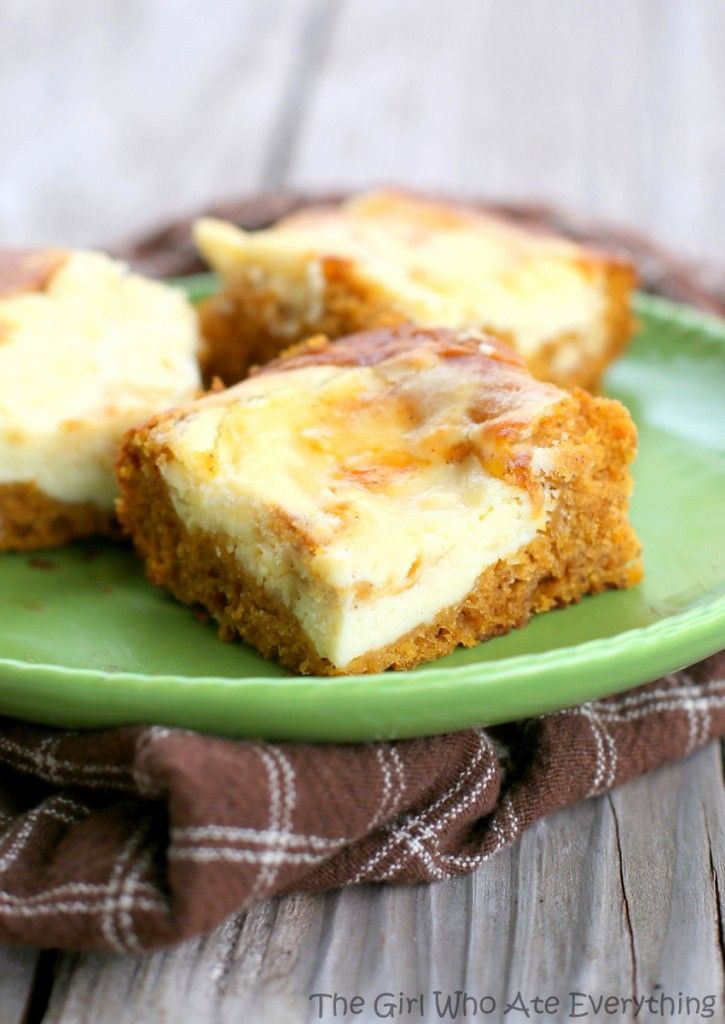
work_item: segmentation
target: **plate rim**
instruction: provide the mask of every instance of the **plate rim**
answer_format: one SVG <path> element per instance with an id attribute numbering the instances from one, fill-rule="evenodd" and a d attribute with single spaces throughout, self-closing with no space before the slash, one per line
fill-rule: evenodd
<path id="1" fill-rule="evenodd" d="M 63 692 L 69 683 L 92 682 L 103 689 L 95 690 L 87 705 L 95 708 L 99 694 L 108 686 L 128 685 L 138 693 L 153 685 L 186 687 L 188 692 L 200 688 L 233 689 L 241 696 L 256 689 L 270 693 L 292 687 L 304 690 L 308 696 L 323 691 L 332 700 L 338 692 L 362 693 L 374 703 L 389 696 L 393 701 L 402 687 L 415 690 L 452 685 L 480 688 L 493 687 L 507 681 L 536 680 L 555 662 L 563 679 L 584 667 L 599 673 L 609 660 L 626 651 L 630 666 L 618 683 L 606 682 L 607 672 L 603 671 L 602 685 L 587 684 L 591 696 L 582 698 L 574 686 L 569 703 L 557 699 L 549 709 L 570 707 L 583 701 L 623 691 L 640 683 L 681 668 L 720 650 L 725 632 L 725 594 L 703 598 L 693 606 L 647 624 L 610 635 L 538 652 L 517 654 L 490 661 L 448 666 L 437 665 L 435 661 L 415 670 L 327 677 L 291 675 L 267 676 L 252 673 L 241 676 L 191 675 L 84 668 L 0 656 L 0 682 L 34 676 L 40 682 L 55 681 Z M 725 348 L 725 320 L 682 303 L 637 292 L 633 304 L 635 313 L 677 324 L 680 328 L 693 329 Z M 215 275 L 207 274 L 174 279 L 173 283 L 198 295 L 208 291 Z M 658 665 L 670 665 L 642 678 L 643 666 L 656 648 Z M 311 738 L 316 730 L 303 727 L 299 732 L 292 728 L 289 739 Z M 423 734 L 418 730 L 407 731 L 403 723 L 391 732 L 398 736 Z M 228 735 L 245 735 L 244 723 L 235 722 Z M 355 739 L 355 728 L 348 727 L 338 742 Z M 223 709 L 214 731 L 226 732 Z M 498 722 L 516 720 L 515 708 L 505 717 L 492 717 Z M 113 718 L 118 723 L 140 720 L 131 715 Z M 45 720 L 55 725 L 59 717 L 51 712 Z M 0 707 L 0 713 L 14 714 Z M 382 731 L 390 739 L 391 730 Z"/>
<path id="2" fill-rule="evenodd" d="M 663 638 L 681 637 L 683 626 L 691 626 L 704 640 L 710 636 L 710 628 L 721 623 L 725 629 L 725 593 L 644 626 L 636 627 L 615 634 L 544 651 L 513 655 L 490 662 L 443 666 L 440 670 L 457 677 L 459 682 L 467 682 L 470 676 L 479 676 L 483 671 L 488 677 L 500 675 L 499 667 L 520 666 L 524 669 L 563 659 L 571 665 L 579 661 L 591 662 L 589 655 L 608 649 L 609 654 L 617 653 L 614 649 L 621 647 L 631 650 L 632 646 L 642 648 Z M 145 683 L 158 680 L 183 684 L 187 682 L 237 686 L 262 683 L 267 686 L 295 680 L 322 683 L 329 687 L 391 679 L 422 680 L 426 676 L 419 669 L 437 665 L 434 660 L 417 669 L 366 674 L 362 673 L 328 676 L 292 674 L 279 676 L 246 675 L 240 677 L 205 675 L 184 676 L 176 674 L 121 671 L 81 668 L 0 657 L 0 670 L 47 672 L 84 678 Z M 510 671 L 502 673 L 510 677 Z"/>

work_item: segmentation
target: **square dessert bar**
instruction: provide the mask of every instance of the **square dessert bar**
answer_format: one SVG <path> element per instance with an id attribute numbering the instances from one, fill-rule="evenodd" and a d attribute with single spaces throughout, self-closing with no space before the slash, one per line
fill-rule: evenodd
<path id="1" fill-rule="evenodd" d="M 127 430 L 177 401 L 189 401 L 200 389 L 198 324 L 193 309 L 180 291 L 129 273 L 124 266 L 99 253 L 56 250 L 0 252 L 0 550 L 24 550 L 61 544 L 78 537 L 119 532 L 113 508 L 117 494 L 114 468 L 120 441 Z"/>
<path id="2" fill-rule="evenodd" d="M 207 377 L 218 376 L 228 385 L 243 379 L 251 365 L 267 362 L 291 344 L 317 332 L 334 338 L 358 331 L 408 322 L 423 326 L 482 329 L 506 340 L 524 357 L 534 375 L 564 387 L 579 385 L 596 391 L 603 372 L 628 341 L 634 325 L 629 301 L 636 277 L 629 263 L 543 232 L 527 230 L 479 210 L 393 192 L 374 192 L 355 198 L 340 206 L 310 208 L 286 217 L 268 230 L 246 232 L 216 219 L 199 220 L 194 232 L 201 254 L 222 279 L 222 291 L 204 303 L 201 310 Z"/>
<path id="3" fill-rule="evenodd" d="M 641 578 L 640 548 L 627 516 L 636 433 L 627 411 L 618 402 L 536 381 L 508 345 L 480 333 L 403 327 L 369 332 L 331 342 L 323 337 L 312 339 L 238 385 L 159 416 L 127 436 L 119 462 L 120 518 L 145 561 L 149 577 L 186 603 L 203 605 L 218 621 L 223 638 L 238 636 L 294 671 L 327 675 L 405 669 L 524 624 L 531 615 L 610 587 L 629 587 Z"/>

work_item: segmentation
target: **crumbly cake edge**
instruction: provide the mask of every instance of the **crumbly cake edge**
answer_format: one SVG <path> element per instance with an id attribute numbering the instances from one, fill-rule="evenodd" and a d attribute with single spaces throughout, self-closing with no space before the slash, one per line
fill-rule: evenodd
<path id="1" fill-rule="evenodd" d="M 229 386 L 245 378 L 252 366 L 265 364 L 278 356 L 287 348 L 312 335 L 323 334 L 332 339 L 370 329 L 396 326 L 406 322 L 406 317 L 397 312 L 375 287 L 359 278 L 352 270 L 348 261 L 329 258 L 322 261 L 325 279 L 325 302 L 321 315 L 296 320 L 292 331 L 283 315 L 279 295 L 274 291 L 261 289 L 247 274 L 240 274 L 224 284 L 221 291 L 205 300 L 198 306 L 202 341 L 200 362 L 204 379 L 207 384 L 217 377 Z"/>
<path id="2" fill-rule="evenodd" d="M 116 537 L 120 535 L 120 528 L 114 512 L 102 509 L 90 502 L 66 502 L 50 496 L 32 482 L 0 484 L 0 551 L 29 551 L 65 545 L 73 540 L 95 536 Z"/>
<path id="3" fill-rule="evenodd" d="M 384 647 L 364 654 L 340 669 L 316 653 L 291 610 L 262 587 L 224 549 L 224 537 L 188 530 L 177 516 L 158 464 L 164 453 L 154 439 L 153 428 L 159 419 L 128 434 L 117 467 L 122 497 L 118 505 L 119 518 L 145 562 L 150 581 L 167 588 L 183 603 L 203 606 L 218 622 L 223 639 L 240 637 L 293 672 L 322 675 L 338 675 L 408 669 L 525 624 L 532 614 L 578 601 L 584 594 L 635 585 L 642 577 L 639 542 L 628 520 L 628 501 L 632 485 L 629 465 L 636 450 L 636 435 L 629 415 L 617 401 L 595 398 L 577 388 L 537 422 L 532 443 L 560 447 L 557 476 L 562 491 L 544 532 L 509 558 L 483 569 L 470 593 L 455 605 L 441 610 L 432 622 L 420 625 Z M 588 452 L 591 464 L 583 471 L 581 463 Z M 567 435 L 577 441 L 560 442 Z"/>

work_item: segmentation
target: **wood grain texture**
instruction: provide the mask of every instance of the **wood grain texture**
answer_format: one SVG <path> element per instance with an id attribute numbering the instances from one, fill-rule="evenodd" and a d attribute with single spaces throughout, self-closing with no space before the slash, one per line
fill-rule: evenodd
<path id="1" fill-rule="evenodd" d="M 27 1020 L 26 1012 L 30 1006 L 34 985 L 37 980 L 36 971 L 40 955 L 34 950 L 0 946 L 0 1024 L 24 1024 Z M 44 986 L 40 984 L 38 988 L 39 999 L 42 999 Z"/>
<path id="2" fill-rule="evenodd" d="M 261 186 L 267 154 L 289 112 L 288 70 L 306 44 L 309 13 L 305 0 L 245 0 L 240 5 L 212 0 L 201 7 L 196 0 L 32 0 L 5 0 L 0 8 L 0 120 L 5 158 L 0 162 L 0 244 L 99 244 L 208 201 Z"/>
<path id="3" fill-rule="evenodd" d="M 247 189 L 286 183 L 321 186 L 397 182 L 496 196 L 551 198 L 581 211 L 641 227 L 682 252 L 722 262 L 725 218 L 721 192 L 725 159 L 725 7 L 720 0 L 461 0 L 295 0 L 208 0 L 202 7 L 194 0 L 5 0 L 0 9 L 0 121 L 6 158 L 0 164 L 0 243 L 97 242 L 133 233 L 153 221 Z"/>
<path id="4" fill-rule="evenodd" d="M 336 183 L 358 186 L 378 180 L 498 197 L 548 198 L 597 217 L 606 217 L 639 227 L 685 253 L 722 262 L 725 210 L 715 180 L 725 165 L 725 7 L 716 0 L 640 0 L 590 0 L 585 5 L 575 0 L 455 0 L 446 4 L 422 3 L 418 0 L 349 0 L 339 18 L 329 58 L 319 73 L 290 172 L 298 184 Z"/>
<path id="5" fill-rule="evenodd" d="M 89 244 L 124 236 L 164 218 L 239 192 L 270 185 L 359 186 L 385 181 L 502 197 L 550 198 L 592 214 L 631 223 L 689 254 L 722 261 L 725 222 L 721 190 L 725 161 L 725 8 L 719 0 L 449 0 L 246 0 L 149 0 L 5 0 L 0 9 L 0 117 L 5 157 L 0 163 L 0 244 Z M 543 822 L 468 878 L 412 888 L 364 888 L 271 901 L 177 950 L 141 958 L 0 950 L 0 1024 L 75 1024 L 300 1022 L 316 1019 L 308 997 L 314 991 L 361 993 L 369 1003 L 365 1015 L 335 1018 L 368 1021 L 376 992 L 459 990 L 495 998 L 500 1009 L 507 997 L 577 991 L 648 994 L 656 987 L 700 995 L 723 991 L 725 806 L 719 750 L 714 746 L 688 760 Z"/>
<path id="6" fill-rule="evenodd" d="M 431 993 L 436 989 L 492 996 L 501 1008 L 521 991 L 525 999 L 548 993 L 562 999 L 562 1013 L 546 1019 L 566 1020 L 568 992 L 648 995 L 658 991 L 702 996 L 723 991 L 722 894 L 725 890 L 725 802 L 718 744 L 695 756 L 540 823 L 471 876 L 411 888 L 363 887 L 319 896 L 299 895 L 269 902 L 228 922 L 212 935 L 170 952 L 139 958 L 93 955 L 60 957 L 46 1024 L 95 1024 L 104 1020 L 125 1024 L 149 1020 L 227 1024 L 253 1020 L 302 1022 L 317 1020 L 308 996 L 315 992 L 361 993 L 371 1008 L 377 993 L 426 993 L 430 1011 L 423 1019 L 436 1020 Z M 335 1019 L 375 1020 L 372 1014 Z M 421 1020 L 414 1012 L 397 1019 Z"/>

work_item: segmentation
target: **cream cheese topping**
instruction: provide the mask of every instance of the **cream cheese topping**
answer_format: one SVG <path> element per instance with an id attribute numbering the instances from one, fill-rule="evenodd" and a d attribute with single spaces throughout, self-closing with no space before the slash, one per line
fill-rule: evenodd
<path id="1" fill-rule="evenodd" d="M 116 493 L 114 466 L 121 435 L 155 413 L 194 396 L 200 387 L 198 363 L 198 332 L 195 312 L 180 291 L 129 272 L 125 266 L 98 252 L 69 252 L 43 289 L 0 296 L 0 483 L 32 482 L 51 497 L 68 502 L 88 502 L 111 509 Z"/>
<path id="2" fill-rule="evenodd" d="M 251 378 L 220 394 L 205 399 L 154 428 L 165 453 L 161 466 L 176 511 L 187 527 L 217 535 L 226 552 L 234 555 L 242 568 L 292 611 L 319 654 L 341 668 L 360 655 L 388 644 L 464 598 L 484 568 L 515 553 L 544 528 L 555 496 L 544 488 L 542 500 L 492 474 L 477 447 L 477 426 L 466 414 L 478 386 L 475 376 L 425 351 L 395 357 L 373 366 L 340 367 L 320 363 Z M 562 396 L 560 391 L 532 383 L 531 393 L 523 398 L 517 414 L 533 418 Z"/>
<path id="3" fill-rule="evenodd" d="M 315 320 L 310 310 L 324 302 L 324 262 L 332 258 L 350 261 L 357 279 L 374 287 L 376 294 L 399 314 L 421 326 L 482 327 L 512 335 L 519 353 L 528 358 L 548 341 L 565 339 L 556 353 L 557 371 L 566 373 L 584 357 L 598 353 L 606 340 L 606 278 L 578 246 L 562 239 L 521 230 L 494 217 L 390 193 L 370 193 L 337 208 L 318 208 L 292 215 L 268 230 L 245 232 L 226 222 L 207 218 L 196 223 L 195 238 L 204 258 L 225 278 L 252 269 L 260 283 L 279 296 L 289 313 L 291 333 L 295 319 Z M 572 335 L 572 344 L 566 345 L 565 336 Z"/>

